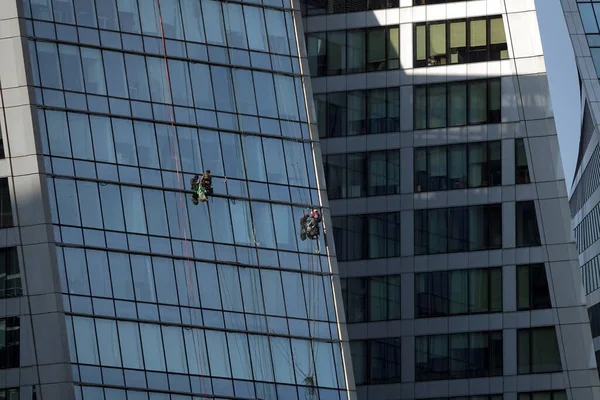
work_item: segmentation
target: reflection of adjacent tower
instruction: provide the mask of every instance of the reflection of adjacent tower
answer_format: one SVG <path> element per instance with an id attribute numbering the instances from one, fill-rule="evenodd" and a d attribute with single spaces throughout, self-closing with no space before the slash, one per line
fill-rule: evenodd
<path id="1" fill-rule="evenodd" d="M 312 100 L 300 48 L 304 48 L 299 9 L 288 0 L 249 2 L 202 0 L 32 0 L 10 1 L 0 11 L 0 50 L 10 55 L 0 67 L 0 126 L 6 156 L 1 156 L 0 207 L 2 233 L 4 261 L 0 266 L 0 304 L 1 343 L 0 368 L 9 369 L 0 384 L 0 394 L 41 399 L 280 399 L 355 399 L 355 395 L 335 257 L 332 249 L 331 224 L 325 192 Z M 325 216 L 319 240 L 300 241 L 297 221 L 306 209 L 319 208 Z M 192 204 L 189 179 L 207 170 L 212 170 L 214 193 L 206 203 Z"/>
<path id="2" fill-rule="evenodd" d="M 400 397 L 423 399 L 531 400 L 538 399 L 593 399 L 599 383 L 588 349 L 592 342 L 579 287 L 580 276 L 566 216 L 567 199 L 534 2 L 494 0 L 481 1 L 403 0 L 396 2 L 307 1 L 303 1 L 304 28 L 337 254 L 340 270 L 358 399 L 384 399 Z"/>
<path id="3" fill-rule="evenodd" d="M 581 273 L 587 301 L 595 352 L 597 362 L 600 358 L 600 316 L 599 295 L 600 281 L 599 274 L 600 268 L 599 259 L 600 249 L 597 242 L 600 237 L 598 230 L 599 201 L 598 196 L 598 168 L 600 157 L 598 142 L 597 125 L 600 117 L 596 106 L 597 102 L 593 93 L 597 90 L 600 67 L 598 60 L 600 50 L 598 41 L 600 4 L 582 2 L 562 3 L 562 5 L 574 51 L 579 74 L 582 113 L 578 155 L 570 202 L 570 209 L 581 266 Z"/>

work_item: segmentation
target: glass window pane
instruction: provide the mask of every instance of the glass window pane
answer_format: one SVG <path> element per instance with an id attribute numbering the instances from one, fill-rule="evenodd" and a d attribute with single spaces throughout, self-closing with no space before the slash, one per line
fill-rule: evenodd
<path id="1" fill-rule="evenodd" d="M 251 32 L 253 33 L 248 35 L 249 49 L 268 52 L 267 36 L 263 12 L 261 8 L 243 5 L 247 32 Z"/>
<path id="2" fill-rule="evenodd" d="M 37 52 L 39 63 L 44 68 L 40 68 L 41 80 L 42 86 L 49 88 L 62 89 L 62 82 L 60 70 L 58 53 L 56 45 L 54 43 L 42 42 L 37 42 Z"/>
<path id="3" fill-rule="evenodd" d="M 129 94 L 131 99 L 138 100 L 150 101 L 150 95 L 148 82 L 148 78 L 146 70 L 146 65 L 144 57 L 142 56 L 130 54 L 125 54 L 125 62 L 127 71 Z"/>
<path id="4" fill-rule="evenodd" d="M 96 15 L 95 8 L 93 0 L 74 0 L 74 4 L 76 12 L 77 20 L 77 24 L 79 25 L 91 27 L 97 27 L 96 19 Z"/>
<path id="5" fill-rule="evenodd" d="M 233 84 L 231 72 L 231 68 L 213 66 L 211 67 L 213 86 L 219 88 L 218 90 L 214 92 L 215 96 L 215 101 L 217 110 L 231 112 L 235 112 L 235 105 Z"/>
<path id="6" fill-rule="evenodd" d="M 131 255 L 131 265 L 132 269 L 136 300 L 155 303 L 156 301 L 156 297 L 154 277 L 152 265 L 150 257 L 138 255 Z"/>
<path id="7" fill-rule="evenodd" d="M 152 260 L 154 268 L 153 269 L 155 279 L 157 283 L 156 285 L 157 293 L 157 299 L 159 303 L 177 305 L 178 301 L 177 290 L 174 272 L 173 262 L 171 259 L 158 257 L 153 257 Z"/>
<path id="8" fill-rule="evenodd" d="M 141 342 L 139 334 L 138 324 L 133 322 L 117 321 L 123 362 L 123 367 L 127 368 L 142 369 L 144 368 L 141 346 Z"/>
<path id="9" fill-rule="evenodd" d="M 179 373 L 186 373 L 188 372 L 185 347 L 181 327 L 162 326 L 162 332 L 165 346 L 165 350 L 167 370 L 170 372 Z"/>
<path id="10" fill-rule="evenodd" d="M 159 325 L 145 324 L 139 324 L 140 328 L 142 346 L 145 364 L 145 369 L 152 371 L 165 371 L 166 369 L 161 331 Z"/>
<path id="11" fill-rule="evenodd" d="M 285 54 L 290 54 L 290 49 L 288 41 L 287 32 L 285 23 L 284 12 L 282 11 L 266 8 L 265 11 L 265 15 L 267 23 L 268 36 L 270 51 L 274 53 Z"/>
<path id="12" fill-rule="evenodd" d="M 48 132 L 48 137 L 51 154 L 55 156 L 71 157 L 71 149 L 69 137 L 69 128 L 67 122 L 67 113 L 62 112 L 46 110 L 46 124 Z"/>
<path id="13" fill-rule="evenodd" d="M 448 103 L 449 107 L 448 114 L 448 126 L 461 126 L 467 124 L 467 86 L 465 82 L 448 83 Z"/>
<path id="14" fill-rule="evenodd" d="M 167 85 L 167 73 L 165 67 L 164 60 L 159 58 L 149 57 L 146 58 L 150 87 L 151 101 L 170 104 L 171 102 L 171 93 Z"/>
<path id="15" fill-rule="evenodd" d="M 446 84 L 437 84 L 428 86 L 427 101 L 427 109 L 428 113 L 427 120 L 427 128 L 440 128 L 446 126 L 446 116 L 447 110 L 446 108 L 447 102 Z"/>
<path id="16" fill-rule="evenodd" d="M 228 378 L 231 377 L 231 372 L 230 368 L 229 355 L 226 342 L 225 334 L 221 332 L 206 330 L 206 337 L 208 352 L 210 363 L 210 371 L 212 376 Z"/>
<path id="17" fill-rule="evenodd" d="M 228 332 L 227 337 L 229 350 L 229 354 L 235 354 L 235 361 L 231 364 L 233 379 L 241 379 L 252 380 L 252 368 L 250 358 L 247 335 L 239 333 L 232 333 Z"/>
<path id="18" fill-rule="evenodd" d="M 83 75 L 80 56 L 79 47 L 75 46 L 70 46 L 59 44 L 60 60 L 62 71 L 62 77 L 64 84 L 64 89 L 79 92 L 84 92 Z M 42 68 L 42 79 L 48 78 L 57 83 L 55 75 L 48 75 L 52 73 L 52 63 L 48 64 L 44 64 L 44 68 Z M 38 49 L 41 44 L 42 48 L 46 44 L 42 42 L 38 42 Z M 44 81 L 43 85 L 47 87 L 53 87 L 47 85 Z"/>
<path id="19" fill-rule="evenodd" d="M 257 115 L 257 109 L 255 96 L 252 76 L 252 72 L 248 70 L 234 69 L 233 72 L 233 76 L 235 87 L 235 94 L 238 112 L 246 114 Z"/>
<path id="20" fill-rule="evenodd" d="M 144 210 L 142 206 L 143 202 L 142 193 L 140 188 L 122 186 L 121 188 L 124 210 L 125 214 L 126 230 L 132 233 L 139 233 L 143 234 L 147 233 L 146 226 L 146 220 Z"/>
<path id="21" fill-rule="evenodd" d="M 207 44 L 226 45 L 225 38 L 225 30 L 223 21 L 223 15 L 221 6 L 221 2 L 213 0 L 204 0 L 201 2 L 204 19 L 210 23 L 205 24 Z"/>
<path id="22" fill-rule="evenodd" d="M 171 90 L 173 94 L 173 104 L 189 107 L 193 107 L 194 105 L 191 88 L 190 76 L 188 70 L 188 66 L 187 62 L 172 60 L 168 60 L 169 72 L 169 76 L 171 83 Z"/>
<path id="23" fill-rule="evenodd" d="M 117 30 L 119 29 L 119 24 L 117 18 L 117 11 L 116 7 L 115 0 L 108 0 L 104 1 L 100 1 L 96 2 L 96 6 L 98 14 L 98 26 L 100 29 Z"/>
<path id="24" fill-rule="evenodd" d="M 93 144 L 95 155 L 95 161 L 114 163 L 116 162 L 111 122 L 109 118 L 94 116 L 90 116 Z"/>
<path id="25" fill-rule="evenodd" d="M 355 73 L 364 72 L 366 68 L 366 41 L 365 30 L 361 30 L 347 31 L 347 60 L 348 64 L 347 71 L 349 73 Z M 325 52 L 323 40 L 319 39 L 319 44 L 314 44 L 319 48 L 321 53 Z M 317 65 L 310 69 L 314 73 L 317 69 Z"/>
<path id="26" fill-rule="evenodd" d="M 429 26 L 428 45 L 429 55 L 432 65 L 443 65 L 447 64 L 446 55 L 447 52 L 446 47 L 446 23 L 445 22 L 441 23 L 434 23 Z"/>
<path id="27" fill-rule="evenodd" d="M 76 113 L 68 113 L 69 129 L 71 133 L 71 142 L 74 159 L 75 158 L 90 160 L 94 160 L 94 155 L 92 143 L 92 139 L 89 121 L 89 119 L 87 115 Z"/>
<path id="28" fill-rule="evenodd" d="M 129 258 L 128 255 L 121 253 L 111 253 L 109 255 L 111 280 L 113 289 L 113 294 L 116 299 L 121 299 L 134 300 L 134 289 Z"/>
<path id="29" fill-rule="evenodd" d="M 199 42 L 204 43 L 205 41 L 204 29 L 202 16 L 201 3 L 194 0 L 180 0 L 181 4 L 185 37 L 186 41 Z"/>
<path id="30" fill-rule="evenodd" d="M 379 71 L 387 69 L 386 50 L 386 28 L 372 28 L 367 30 L 367 71 Z"/>
<path id="31" fill-rule="evenodd" d="M 95 319 L 98 336 L 98 341 L 101 364 L 104 366 L 115 367 L 121 367 L 121 357 L 118 338 L 116 321 L 103 319 Z"/>
<path id="32" fill-rule="evenodd" d="M 86 364 L 99 365 L 99 359 L 95 327 L 93 318 L 73 317 L 74 332 L 76 340 L 76 344 L 78 359 L 79 363 Z"/>
<path id="33" fill-rule="evenodd" d="M 335 32 L 328 32 L 327 37 L 327 59 L 328 75 L 338 75 L 346 73 L 346 35 L 345 31 L 337 31 Z"/>
<path id="34" fill-rule="evenodd" d="M 118 164 L 132 165 L 137 166 L 137 156 L 136 152 L 133 128 L 132 122 L 130 120 L 118 119 L 112 119 L 113 127 L 114 131 L 118 133 L 114 136 L 115 142 L 115 146 L 117 161 Z"/>
<path id="35" fill-rule="evenodd" d="M 487 122 L 487 81 L 476 81 L 474 82 L 469 82 L 469 124 L 478 124 Z"/>
<path id="36" fill-rule="evenodd" d="M 108 265 L 107 253 L 103 251 L 91 250 L 86 250 L 88 268 L 90 280 L 92 296 L 105 297 L 109 298 L 112 297 L 111 283 Z"/>
<path id="37" fill-rule="evenodd" d="M 139 18 L 138 5 L 136 0 L 117 0 L 117 4 L 118 14 L 120 25 L 120 30 L 124 32 L 137 33 L 141 33 L 140 26 Z"/>
<path id="38" fill-rule="evenodd" d="M 81 53 L 85 85 L 87 93 L 102 95 L 106 95 L 105 75 L 102 58 L 100 50 L 85 47 L 81 47 Z M 42 62 L 41 58 L 39 63 L 46 65 L 48 64 Z"/>

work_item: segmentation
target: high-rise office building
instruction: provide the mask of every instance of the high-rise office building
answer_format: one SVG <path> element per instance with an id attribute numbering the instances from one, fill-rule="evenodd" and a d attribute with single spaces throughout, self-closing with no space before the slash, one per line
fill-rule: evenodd
<path id="1" fill-rule="evenodd" d="M 0 104 L 3 151 L 0 163 L 0 269 L 0 398 L 36 400 L 181 400 L 216 399 L 355 400 L 349 353 L 336 266 L 327 246 L 330 222 L 321 164 L 311 96 L 306 96 L 306 60 L 299 57 L 304 49 L 299 2 L 287 0 L 224 1 L 200 0 L 1 0 L 0 8 Z M 323 210 L 325 231 L 317 240 L 300 240 L 299 221 L 309 206 Z M 189 179 L 211 169 L 214 194 L 207 203 L 192 204 Z"/>
<path id="2" fill-rule="evenodd" d="M 600 108 L 598 108 L 597 91 L 599 87 L 600 69 L 600 1 L 569 0 L 561 2 L 573 46 L 578 71 L 581 96 L 581 126 L 578 152 L 570 202 L 570 208 L 579 256 L 584 289 L 588 304 L 588 309 L 594 345 L 596 360 L 600 361 L 600 242 L 600 190 L 600 152 L 598 126 L 600 119 Z"/>
<path id="3" fill-rule="evenodd" d="M 368 1 L 304 0 L 303 14 L 308 58 L 318 120 L 337 255 L 342 283 L 357 393 L 360 400 L 402 399 L 509 400 L 600 399 L 600 387 L 591 346 L 592 341 L 568 209 L 568 203 L 534 0 L 392 0 Z M 597 170 L 589 178 L 600 183 Z"/>

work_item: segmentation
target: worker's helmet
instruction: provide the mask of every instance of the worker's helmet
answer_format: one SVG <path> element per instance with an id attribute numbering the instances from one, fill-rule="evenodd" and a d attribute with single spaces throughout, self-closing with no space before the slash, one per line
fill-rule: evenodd
<path id="1" fill-rule="evenodd" d="M 206 172 L 210 174 L 211 172 L 211 171 L 207 169 Z"/>

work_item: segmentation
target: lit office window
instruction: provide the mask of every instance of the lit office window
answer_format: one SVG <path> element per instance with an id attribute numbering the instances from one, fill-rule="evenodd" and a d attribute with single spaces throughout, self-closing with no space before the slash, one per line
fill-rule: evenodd
<path id="1" fill-rule="evenodd" d="M 415 24 L 414 29 L 415 44 L 414 55 L 414 67 L 420 67 L 468 63 L 499 60 L 508 58 L 508 50 L 502 16 L 493 17 L 474 18 L 465 20 L 422 23 Z"/>

